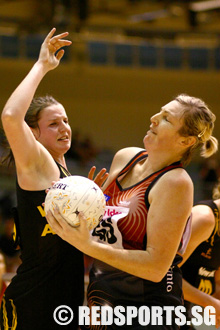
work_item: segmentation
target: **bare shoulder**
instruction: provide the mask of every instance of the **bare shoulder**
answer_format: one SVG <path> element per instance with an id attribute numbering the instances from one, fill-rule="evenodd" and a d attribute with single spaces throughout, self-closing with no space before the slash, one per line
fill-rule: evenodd
<path id="1" fill-rule="evenodd" d="M 182 190 L 187 189 L 193 189 L 193 183 L 189 175 L 184 169 L 180 168 L 177 168 L 167 172 L 162 176 L 160 180 L 158 180 L 158 184 L 162 185 L 166 188 L 167 187 L 171 187 L 178 190 L 178 189 Z"/>
<path id="2" fill-rule="evenodd" d="M 202 227 L 202 230 L 206 230 L 210 229 L 212 231 L 214 228 L 215 222 L 215 218 L 214 214 L 212 210 L 209 206 L 201 204 L 202 205 L 195 205 L 192 209 L 192 219 L 193 224 L 197 222 L 198 220 L 199 226 L 200 227 Z"/>
<path id="3" fill-rule="evenodd" d="M 167 172 L 160 178 L 152 188 L 149 194 L 149 202 L 151 203 L 152 200 L 159 195 L 161 200 L 166 200 L 173 199 L 177 203 L 181 204 L 187 200 L 192 208 L 193 200 L 193 182 L 188 174 L 185 170 L 181 168 L 177 168 Z"/>

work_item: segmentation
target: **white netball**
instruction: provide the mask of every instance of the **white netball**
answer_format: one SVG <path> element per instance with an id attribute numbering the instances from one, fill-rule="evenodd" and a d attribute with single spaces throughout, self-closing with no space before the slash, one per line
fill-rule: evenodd
<path id="1" fill-rule="evenodd" d="M 81 176 L 68 176 L 57 181 L 50 189 L 46 196 L 45 203 L 45 210 L 46 214 L 50 209 L 52 214 L 57 206 L 63 217 L 70 225 L 75 226 L 79 226 L 79 220 L 78 216 L 79 212 L 83 212 L 87 220 L 87 225 L 90 231 L 97 226 L 99 222 L 102 218 L 104 214 L 106 204 L 104 195 L 102 191 L 97 184 L 93 181 L 85 177 Z"/>

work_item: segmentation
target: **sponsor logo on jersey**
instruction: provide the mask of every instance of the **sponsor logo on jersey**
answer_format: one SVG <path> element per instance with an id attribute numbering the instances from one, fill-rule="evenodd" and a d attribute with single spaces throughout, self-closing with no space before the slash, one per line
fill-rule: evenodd
<path id="1" fill-rule="evenodd" d="M 216 270 L 210 271 L 208 270 L 204 267 L 200 267 L 199 270 L 199 275 L 206 277 L 214 277 L 215 271 Z"/>

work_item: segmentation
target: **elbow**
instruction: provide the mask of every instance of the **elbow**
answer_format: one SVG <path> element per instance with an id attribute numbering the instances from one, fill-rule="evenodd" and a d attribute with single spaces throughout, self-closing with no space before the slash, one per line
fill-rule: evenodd
<path id="1" fill-rule="evenodd" d="M 2 123 L 10 121 L 10 119 L 12 116 L 10 110 L 9 110 L 6 108 L 4 108 L 1 114 L 1 117 Z"/>
<path id="2" fill-rule="evenodd" d="M 1 115 L 1 119 L 3 126 L 14 122 L 16 121 L 16 117 L 12 110 L 9 108 L 4 108 Z"/>
<path id="3" fill-rule="evenodd" d="M 163 272 L 158 270 L 157 272 L 152 272 L 151 271 L 150 276 L 145 276 L 147 275 L 143 276 L 144 279 L 152 282 L 157 283 L 161 282 L 166 275 L 168 273 L 165 271 Z M 147 274 L 149 275 L 149 273 Z"/>
<path id="4" fill-rule="evenodd" d="M 164 273 L 163 275 L 159 273 L 160 274 L 156 274 L 155 277 L 154 275 L 151 281 L 155 283 L 157 283 L 161 282 L 165 275 Z"/>

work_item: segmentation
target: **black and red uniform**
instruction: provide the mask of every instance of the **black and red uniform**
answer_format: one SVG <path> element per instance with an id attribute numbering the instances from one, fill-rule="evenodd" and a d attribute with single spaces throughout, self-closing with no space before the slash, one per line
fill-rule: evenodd
<path id="1" fill-rule="evenodd" d="M 147 157 L 147 152 L 144 150 L 135 155 L 130 161 L 122 170 L 117 177 L 107 188 L 105 192 L 107 203 L 107 208 L 105 218 L 94 230 L 92 234 L 95 240 L 114 247 L 132 250 L 146 250 L 147 236 L 146 232 L 148 211 L 150 207 L 148 199 L 148 195 L 152 187 L 162 175 L 173 169 L 182 167 L 182 165 L 178 162 L 164 168 L 152 174 L 136 184 L 127 188 L 122 188 L 120 181 L 133 166 Z M 134 276 L 110 266 L 96 259 L 90 272 L 90 283 L 88 289 L 87 300 L 90 307 L 95 305 L 99 306 L 108 305 L 112 307 L 121 306 L 134 306 L 138 307 L 143 306 L 177 306 L 183 304 L 182 295 L 182 276 L 177 264 L 181 261 L 181 257 L 177 254 L 168 272 L 161 282 L 157 283 Z M 133 321 L 133 326 L 128 326 L 125 328 L 134 329 L 151 329 L 151 325 L 145 326 L 141 326 L 136 317 Z M 81 329 L 118 329 L 116 325 L 108 326 L 85 326 Z M 173 326 L 159 326 L 153 325 L 154 329 L 178 329 L 173 320 Z M 188 226 L 181 243 L 180 249 L 185 246 L 189 236 Z"/>

